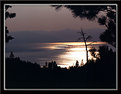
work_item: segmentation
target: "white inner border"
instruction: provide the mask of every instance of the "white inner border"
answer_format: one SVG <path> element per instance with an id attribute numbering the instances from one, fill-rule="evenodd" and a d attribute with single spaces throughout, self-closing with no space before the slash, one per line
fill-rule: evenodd
<path id="1" fill-rule="evenodd" d="M 95 91 L 93 90 L 97 91 L 101 90 L 110 91 L 114 91 L 118 90 L 118 52 L 117 54 L 118 50 L 118 13 L 117 15 L 118 11 L 118 5 L 116 4 L 4 4 L 4 28 L 3 26 L 4 30 L 4 78 L 3 76 L 4 82 L 4 89 L 5 91 L 10 90 L 14 90 L 15 91 L 20 90 L 24 91 L 22 90 L 27 91 L 29 90 L 30 91 L 36 90 L 34 91 L 46 91 L 44 90 L 49 91 L 47 90 L 51 91 L 55 90 L 56 91 L 60 90 L 65 91 L 69 91 L 67 90 L 71 91 L 75 91 L 73 90 L 78 91 L 86 91 L 84 90 L 89 91 L 87 90 Z M 86 6 L 90 5 L 94 5 L 92 6 L 97 5 L 115 5 L 116 7 L 116 89 L 63 89 L 65 88 L 61 89 L 23 89 L 25 88 L 21 89 L 6 89 L 5 84 L 6 83 L 5 80 L 5 5 L 88 5 Z"/>

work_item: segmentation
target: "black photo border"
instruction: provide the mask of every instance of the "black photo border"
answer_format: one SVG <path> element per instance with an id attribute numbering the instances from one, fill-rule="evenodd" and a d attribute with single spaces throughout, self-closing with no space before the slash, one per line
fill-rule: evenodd
<path id="1" fill-rule="evenodd" d="M 119 56 L 120 51 L 119 47 L 120 49 L 120 44 L 119 40 L 120 36 L 119 37 L 120 33 L 120 28 L 121 14 L 120 16 L 121 6 L 120 1 L 107 1 L 109 0 L 105 1 L 89 1 L 91 0 L 87 1 L 70 1 L 72 0 L 68 1 L 61 0 L 55 1 L 57 0 L 50 1 L 52 0 L 48 1 L 45 0 L 41 1 L 8 1 L 4 0 L 2 1 L 1 2 L 1 92 L 2 94 L 7 93 L 7 94 L 9 93 L 13 94 L 30 93 L 69 93 L 67 92 L 72 93 L 87 93 L 85 94 L 90 93 L 92 93 L 97 94 L 97 93 L 101 94 L 103 93 L 112 94 L 110 93 L 116 94 L 120 93 L 120 78 L 121 80 L 120 75 L 121 75 L 120 72 L 120 65 L 118 57 L 117 56 L 118 68 L 117 66 L 118 70 L 118 90 L 112 90 L 114 91 L 108 90 L 97 90 L 99 91 L 95 90 L 82 90 L 84 91 L 78 90 L 34 90 L 36 91 L 32 90 L 33 91 L 27 90 L 4 90 L 4 4 L 98 4 L 96 3 L 101 4 L 117 4 L 118 6 L 118 33 L 117 37 L 118 37 L 117 41 L 118 45 L 117 44 L 118 48 L 117 46 L 118 49 L 117 54 Z"/>

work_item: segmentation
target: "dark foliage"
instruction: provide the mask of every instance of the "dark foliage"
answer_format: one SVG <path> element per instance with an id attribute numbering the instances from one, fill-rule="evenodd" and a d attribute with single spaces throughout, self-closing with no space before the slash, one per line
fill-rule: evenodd
<path id="1" fill-rule="evenodd" d="M 12 18 L 14 18 L 16 15 L 16 13 L 10 13 L 7 11 L 9 7 L 10 8 L 13 7 L 9 5 L 5 5 L 5 19 Z M 8 41 L 14 39 L 11 35 L 7 35 L 9 34 L 9 31 L 6 25 L 5 30 L 5 39 L 6 43 L 10 42 Z"/>
<path id="2" fill-rule="evenodd" d="M 107 6 L 103 5 L 105 6 L 95 5 L 96 6 L 92 5 L 94 6 L 88 5 L 89 6 L 83 5 L 67 5 L 61 6 L 56 5 L 52 6 L 56 8 L 57 9 L 58 9 L 62 7 L 65 7 L 70 10 L 71 10 L 71 13 L 72 11 L 74 17 L 80 17 L 82 19 L 87 18 L 89 20 L 93 20 L 97 19 L 100 25 L 105 25 L 107 29 L 103 32 L 100 36 L 101 41 L 103 41 L 107 42 L 113 46 L 116 47 L 116 6 L 110 5 L 111 6 Z M 98 15 L 101 11 L 105 12 L 106 15 L 98 16 Z"/>
<path id="3" fill-rule="evenodd" d="M 6 26 L 5 31 L 5 36 L 6 40 L 5 38 L 6 43 L 10 42 L 8 41 L 14 39 L 11 35 L 8 35 L 9 31 L 7 28 Z"/>
<path id="4" fill-rule="evenodd" d="M 6 58 L 6 88 L 108 88 L 115 88 L 116 86 L 116 63 L 115 52 L 114 52 L 106 47 L 100 47 L 100 60 L 99 57 L 96 61 L 92 60 L 89 60 L 89 62 L 85 64 L 85 65 L 81 67 L 78 65 L 78 60 L 74 67 L 70 67 L 69 69 L 63 68 L 58 67 L 55 61 L 50 62 L 46 63 L 44 67 L 39 67 L 41 66 L 36 63 L 32 63 L 27 61 L 20 60 L 20 58 L 19 57 L 15 58 L 12 54 L 12 58 Z"/>
<path id="5" fill-rule="evenodd" d="M 96 16 L 99 12 L 100 11 L 102 11 L 106 9 L 108 7 L 106 6 L 98 6 L 100 5 L 95 6 L 87 5 L 89 6 L 85 6 L 81 5 L 83 6 L 79 5 L 69 5 L 61 6 L 55 5 L 52 7 L 56 7 L 54 8 L 58 9 L 62 7 L 65 7 L 69 9 L 70 11 L 71 9 L 71 13 L 72 12 L 74 17 L 86 18 L 90 20 L 94 20 Z"/>
<path id="6" fill-rule="evenodd" d="M 96 50 L 93 46 L 89 51 L 94 58 L 96 58 Z"/>

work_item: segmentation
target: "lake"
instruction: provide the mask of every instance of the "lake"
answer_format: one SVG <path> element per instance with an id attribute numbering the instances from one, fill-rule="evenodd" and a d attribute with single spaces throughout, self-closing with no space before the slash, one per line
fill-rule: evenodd
<path id="1" fill-rule="evenodd" d="M 47 62 L 56 61 L 57 65 L 61 67 L 66 67 L 68 68 L 70 66 L 74 66 L 77 60 L 78 60 L 79 64 L 80 65 L 82 61 L 85 65 L 86 61 L 86 53 L 85 49 L 84 42 L 56 42 L 54 43 L 40 43 L 30 44 L 30 47 L 31 49 L 28 48 L 28 50 L 16 52 L 14 52 L 15 56 L 18 56 L 23 60 L 34 62 L 35 62 L 41 65 L 42 66 L 44 66 L 46 61 Z M 92 47 L 94 47 L 98 49 L 99 46 L 103 45 L 107 45 L 106 42 L 87 42 L 87 44 L 91 44 L 90 43 L 92 44 L 88 46 L 88 50 Z M 94 58 L 89 54 L 91 53 L 88 53 L 89 57 L 89 59 L 90 59 Z M 8 53 L 7 51 L 7 56 L 9 56 L 10 52 Z M 97 51 L 96 53 L 98 53 Z"/>

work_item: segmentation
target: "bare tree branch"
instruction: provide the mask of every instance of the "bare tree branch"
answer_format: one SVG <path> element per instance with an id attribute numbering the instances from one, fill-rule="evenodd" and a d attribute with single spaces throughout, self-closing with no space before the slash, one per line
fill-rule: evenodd
<path id="1" fill-rule="evenodd" d="M 87 45 L 88 47 L 87 42 L 87 40 L 91 39 L 93 37 L 89 36 L 86 37 L 86 32 L 85 34 L 81 28 L 81 32 L 77 32 L 81 34 L 81 36 L 82 37 L 78 38 L 78 40 L 83 39 L 83 40 L 85 44 L 86 54 L 87 64 L 88 62 L 88 52 Z"/>

